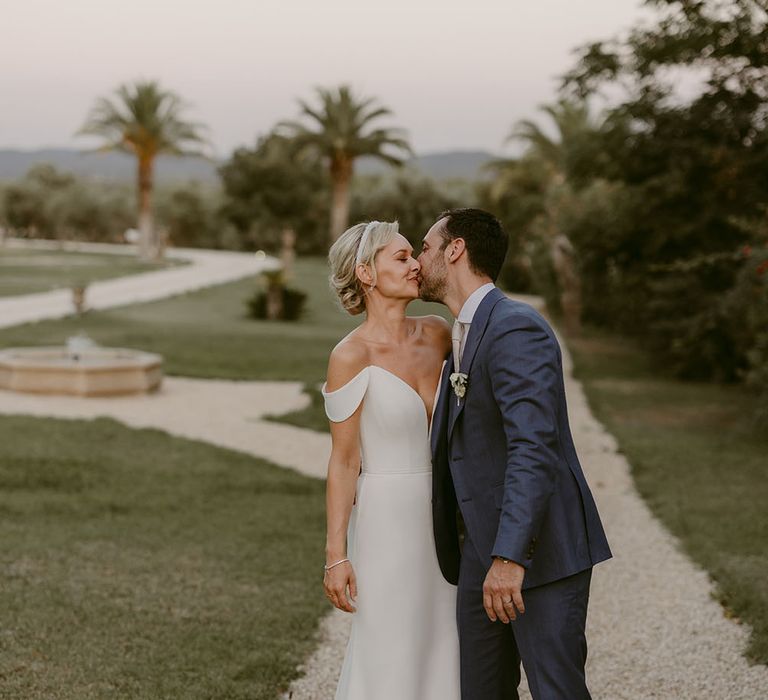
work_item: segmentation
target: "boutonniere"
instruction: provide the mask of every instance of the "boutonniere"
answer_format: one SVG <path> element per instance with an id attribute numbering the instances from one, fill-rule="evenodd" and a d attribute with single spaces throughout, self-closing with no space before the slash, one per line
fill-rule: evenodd
<path id="1" fill-rule="evenodd" d="M 457 405 L 459 405 L 461 399 L 465 396 L 468 384 L 468 376 L 466 373 L 456 372 L 450 375 L 449 379 L 454 392 L 457 398 Z"/>

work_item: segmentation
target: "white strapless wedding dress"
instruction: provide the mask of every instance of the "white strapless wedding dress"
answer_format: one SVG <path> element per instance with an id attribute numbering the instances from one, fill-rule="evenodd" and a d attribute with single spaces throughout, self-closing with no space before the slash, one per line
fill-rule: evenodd
<path id="1" fill-rule="evenodd" d="M 328 418 L 336 423 L 347 419 L 363 401 L 360 423 L 362 467 L 349 526 L 348 555 L 355 569 L 358 587 L 357 607 L 335 700 L 460 700 L 458 633 L 456 623 L 456 588 L 442 578 L 435 551 L 431 510 L 431 459 L 427 410 L 419 394 L 399 376 L 372 364 L 335 392 L 323 392 Z"/>

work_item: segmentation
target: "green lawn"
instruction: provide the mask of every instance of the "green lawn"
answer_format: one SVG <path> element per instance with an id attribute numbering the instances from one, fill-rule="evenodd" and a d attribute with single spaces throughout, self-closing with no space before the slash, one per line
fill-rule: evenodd
<path id="1" fill-rule="evenodd" d="M 328 609 L 320 586 L 324 539 L 324 484 L 240 454 L 146 430 L 134 431 L 108 420 L 68 422 L 26 417 L 0 417 L 0 605 L 3 612 L 0 640 L 0 695 L 11 700 L 169 699 L 276 699 L 312 648 L 319 616 Z M 0 346 L 60 343 L 68 336 L 84 330 L 101 344 L 142 348 L 164 354 L 168 373 L 190 376 L 248 379 L 299 379 L 312 388 L 324 379 L 329 349 L 360 321 L 337 309 L 327 288 L 325 262 L 317 259 L 297 262 L 297 285 L 310 292 L 308 314 L 299 324 L 258 322 L 245 318 L 245 301 L 256 289 L 257 280 L 245 280 L 163 301 L 0 330 Z M 314 407 L 292 421 L 324 428 L 326 423 L 316 390 Z M 413 313 L 433 312 L 437 307 L 416 304 Z"/>
<path id="2" fill-rule="evenodd" d="M 281 415 L 265 416 L 266 419 L 276 422 L 284 423 L 320 432 L 330 432 L 329 423 L 325 413 L 324 402 L 321 392 L 316 385 L 310 384 L 306 384 L 304 388 L 304 393 L 308 396 L 310 403 L 305 409 Z"/>
<path id="3" fill-rule="evenodd" d="M 317 619 L 328 608 L 320 586 L 324 538 L 324 484 L 242 454 L 148 430 L 132 430 L 106 419 L 89 422 L 0 416 L 0 611 L 0 697 L 10 700 L 166 700 L 225 699 L 274 700 L 296 674 L 295 669 L 313 647 Z"/>
<path id="4" fill-rule="evenodd" d="M 768 664 L 768 506 L 768 436 L 758 433 L 750 423 L 754 398 L 740 387 L 680 382 L 668 377 L 652 366 L 633 343 L 590 331 L 582 339 L 569 339 L 578 378 L 583 381 L 593 412 L 617 438 L 631 464 L 636 485 L 656 516 L 680 539 L 687 553 L 710 573 L 717 584 L 719 599 L 730 614 L 743 619 L 754 628 L 748 652 L 751 659 Z"/>
<path id="5" fill-rule="evenodd" d="M 68 336 L 84 331 L 100 344 L 121 347 L 131 347 L 163 354 L 168 374 L 187 376 L 236 379 L 297 380 L 314 384 L 324 380 L 329 352 L 339 339 L 360 323 L 360 317 L 351 317 L 336 306 L 328 288 L 326 262 L 320 259 L 306 259 L 297 261 L 295 285 L 309 292 L 307 315 L 299 322 L 271 322 L 250 320 L 245 315 L 245 301 L 258 286 L 254 278 L 165 300 L 101 312 L 89 312 L 83 317 L 29 324 L 0 331 L 0 346 L 61 344 Z M 417 302 L 410 306 L 413 314 L 433 313 L 443 307 Z"/>
<path id="6" fill-rule="evenodd" d="M 160 264 L 143 262 L 130 255 L 84 253 L 48 250 L 14 249 L 0 246 L 0 297 L 20 295 L 48 291 L 54 289 L 71 287 L 76 284 L 89 283 L 96 281 L 164 268 L 173 263 L 165 262 Z"/>

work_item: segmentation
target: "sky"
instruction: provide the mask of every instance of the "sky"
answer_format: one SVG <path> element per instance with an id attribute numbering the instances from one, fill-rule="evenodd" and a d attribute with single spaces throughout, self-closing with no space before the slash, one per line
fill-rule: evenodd
<path id="1" fill-rule="evenodd" d="M 391 0 L 91 0 L 0 0 L 3 30 L 0 36 L 0 148 L 33 149 L 48 147 L 86 148 L 94 144 L 75 135 L 98 96 L 108 96 L 120 83 L 153 78 L 188 102 L 187 118 L 207 124 L 214 154 L 224 158 L 234 147 L 252 144 L 279 120 L 298 117 L 298 98 L 312 101 L 314 88 L 350 84 L 359 96 L 373 97 L 394 113 L 380 125 L 404 128 L 416 153 L 482 149 L 500 153 L 515 120 L 537 117 L 537 106 L 555 100 L 558 77 L 575 63 L 574 49 L 587 42 L 616 36 L 650 13 L 639 0 Z"/>

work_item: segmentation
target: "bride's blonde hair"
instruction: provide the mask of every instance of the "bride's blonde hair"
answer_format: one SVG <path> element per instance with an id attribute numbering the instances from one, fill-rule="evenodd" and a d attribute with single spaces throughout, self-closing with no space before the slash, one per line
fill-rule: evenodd
<path id="1" fill-rule="evenodd" d="M 331 273 L 329 278 L 331 289 L 337 294 L 342 308 L 352 315 L 361 314 L 365 309 L 366 287 L 357 276 L 357 266 L 368 265 L 373 279 L 372 287 L 376 285 L 375 257 L 380 250 L 388 245 L 399 231 L 398 222 L 373 222 L 359 223 L 346 230 L 330 248 L 328 259 Z"/>

